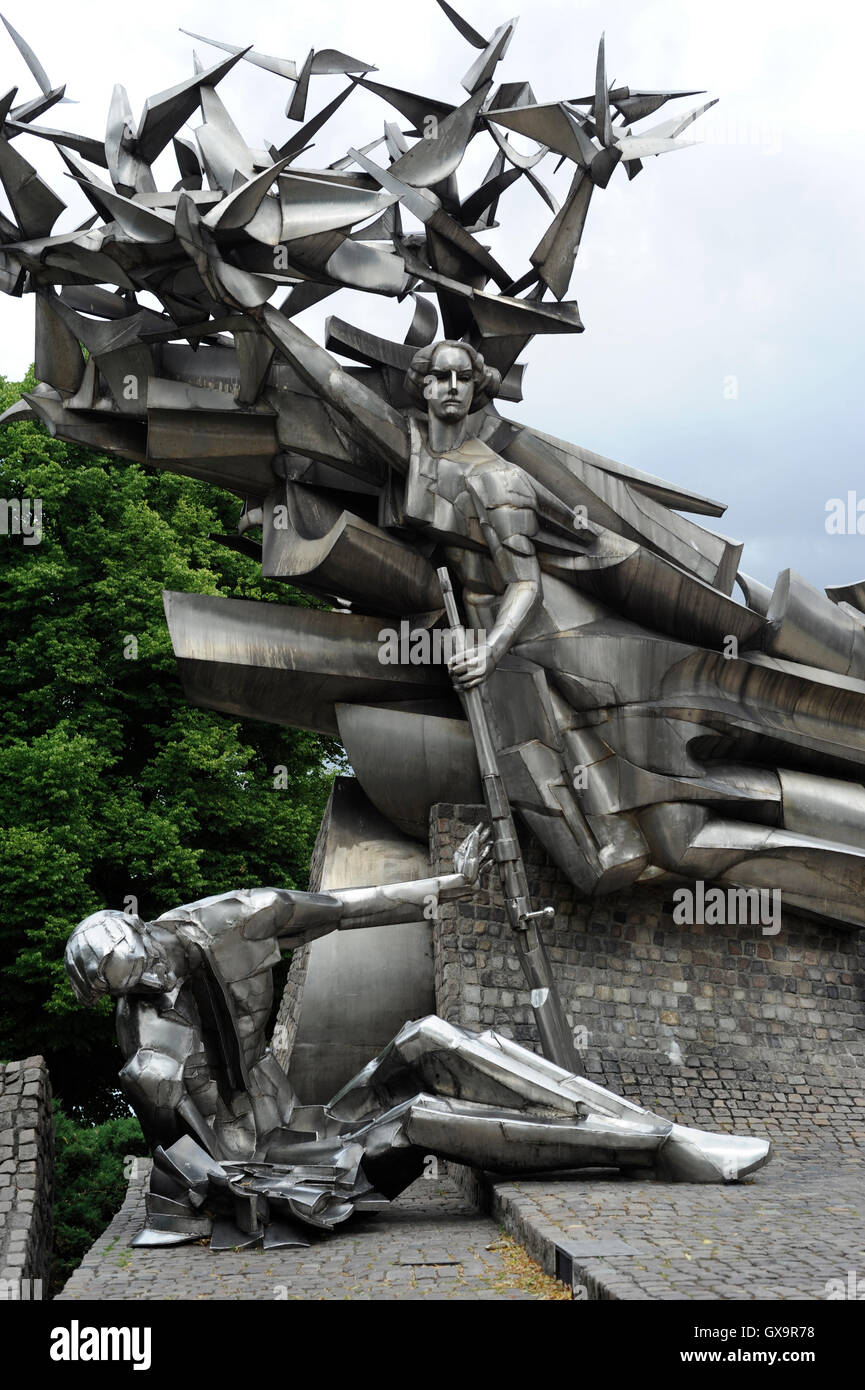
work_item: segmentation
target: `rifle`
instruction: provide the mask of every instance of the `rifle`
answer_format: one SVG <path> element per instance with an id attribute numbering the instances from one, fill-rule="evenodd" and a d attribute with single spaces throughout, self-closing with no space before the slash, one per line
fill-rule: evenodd
<path id="1" fill-rule="evenodd" d="M 515 935 L 517 954 L 529 989 L 531 1002 L 544 1056 L 572 1074 L 578 1070 L 574 1045 L 539 926 L 542 921 L 552 922 L 556 913 L 550 905 L 534 912 L 531 908 L 527 878 L 505 785 L 501 776 L 480 689 L 475 687 L 467 690 L 458 690 L 473 736 L 485 799 L 491 820 L 495 853 L 504 885 L 508 920 Z M 465 644 L 465 633 L 460 620 L 450 576 L 446 566 L 437 570 L 451 632 Z"/>

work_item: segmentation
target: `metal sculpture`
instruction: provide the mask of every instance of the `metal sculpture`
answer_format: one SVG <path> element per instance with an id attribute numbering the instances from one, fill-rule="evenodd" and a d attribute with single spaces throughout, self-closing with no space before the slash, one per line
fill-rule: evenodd
<path id="1" fill-rule="evenodd" d="M 650 1170 L 668 1179 L 696 1182 L 737 1181 L 768 1160 L 768 1141 L 702 1132 L 672 1123 L 575 1076 L 495 1033 L 473 1034 L 432 1016 L 407 1024 L 385 1051 L 324 1106 L 301 1106 L 268 1047 L 267 1027 L 272 1005 L 272 970 L 282 951 L 334 930 L 358 930 L 420 914 L 431 898 L 446 900 L 471 892 L 489 859 L 490 831 L 477 827 L 458 849 L 454 874 L 367 889 L 311 894 L 268 888 L 222 894 L 171 910 L 149 924 L 122 912 L 97 912 L 76 927 L 66 947 L 67 972 L 79 1001 L 92 1006 L 108 993 L 118 1001 L 116 1029 L 125 1060 L 120 1079 L 154 1153 L 145 1227 L 132 1241 L 138 1245 L 168 1245 L 210 1236 L 213 1249 L 307 1244 L 302 1226 L 331 1228 L 358 1211 L 378 1210 L 419 1177 L 431 1155 L 505 1172 L 598 1167 Z"/>
<path id="2" fill-rule="evenodd" d="M 425 842 L 430 807 L 439 801 L 490 802 L 513 924 L 542 968 L 542 930 L 522 891 L 516 840 L 506 832 L 511 807 L 585 896 L 696 877 L 743 890 L 778 886 L 787 903 L 853 926 L 865 923 L 865 603 L 862 585 L 819 592 L 788 570 L 772 591 L 739 571 L 740 546 L 688 519 L 723 515 L 723 505 L 505 418 L 496 402 L 521 399 L 522 354 L 535 333 L 581 333 L 584 324 L 568 291 L 592 196 L 621 166 L 632 180 L 648 157 L 682 148 L 681 136 L 712 102 L 640 131 L 637 125 L 681 93 L 609 86 L 602 39 L 590 96 L 539 104 L 528 81 L 495 81 L 516 21 L 485 38 L 443 0 L 438 4 L 476 54 L 457 104 L 372 80 L 372 66 L 331 48 L 312 52 L 302 64 L 220 42 L 221 59 L 149 100 L 136 124 L 123 88 L 115 88 L 105 141 L 37 123 L 62 98 L 23 39 L 7 26 L 42 95 L 16 106 L 14 89 L 1 100 L 0 174 L 13 217 L 0 217 L 0 288 L 36 294 L 36 388 L 3 418 L 31 416 L 68 441 L 217 483 L 244 499 L 234 545 L 261 559 L 262 571 L 340 605 L 336 613 L 182 593 L 166 595 L 166 613 L 188 698 L 211 708 L 339 735 L 368 799 L 398 830 Z M 241 60 L 289 84 L 287 137 L 263 150 L 247 145 L 216 90 Z M 322 347 L 297 326 L 295 316 L 345 287 L 413 304 L 402 343 L 331 316 Z M 515 184 L 529 185 L 553 214 L 522 274 L 506 270 L 481 239 Z M 308 152 L 338 108 L 362 89 L 403 117 L 323 169 Z M 65 205 L 17 149 L 25 135 L 53 142 L 95 213 L 82 228 L 54 233 Z M 420 650 L 458 627 L 464 638 L 449 662 L 388 656 L 387 625 L 408 626 Z M 456 175 L 473 140 L 491 141 L 492 164 L 476 190 L 460 190 Z M 540 1076 L 553 1072 L 502 1040 L 468 1041 L 449 1032 L 453 1055 L 484 1046 Z M 537 1001 L 546 1051 L 563 1059 L 555 994 Z M 346 1140 L 339 1105 L 307 1128 L 310 1145 Z M 346 87 L 312 116 L 307 112 L 316 75 L 345 73 Z M 548 157 L 574 170 L 561 207 L 538 173 Z M 157 187 L 152 163 L 171 145 L 180 175 L 171 190 Z M 402 1118 L 385 1146 L 411 1147 L 426 1121 Z M 445 615 L 436 568 L 452 575 L 456 611 Z M 225 1157 L 212 1184 L 237 1197 Z M 355 1199 L 356 1150 L 341 1171 Z M 186 1121 L 181 1144 L 208 1138 Z M 529 154 L 513 145 L 513 132 L 535 143 Z M 489 738 L 478 767 L 472 737 Z M 197 1197 L 205 1177 L 190 1159 Z M 200 111 L 191 140 L 181 130 Z"/>

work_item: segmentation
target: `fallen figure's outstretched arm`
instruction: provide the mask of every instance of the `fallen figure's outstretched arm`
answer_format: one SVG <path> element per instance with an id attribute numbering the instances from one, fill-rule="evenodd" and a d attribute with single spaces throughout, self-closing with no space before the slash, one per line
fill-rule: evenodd
<path id="1" fill-rule="evenodd" d="M 338 926 L 341 930 L 396 923 L 424 918 L 433 903 L 457 899 L 471 892 L 482 874 L 491 864 L 491 831 L 479 823 L 462 842 L 455 853 L 453 874 L 414 880 L 377 887 L 334 890 L 333 894 L 343 905 Z"/>
<path id="2" fill-rule="evenodd" d="M 452 900 L 470 893 L 481 875 L 491 862 L 491 832 L 479 823 L 454 852 L 455 873 L 384 885 L 309 893 L 268 887 L 238 890 L 203 899 L 165 913 L 153 926 L 171 932 L 182 924 L 197 924 L 212 942 L 241 924 L 241 935 L 250 941 L 276 940 L 281 949 L 291 949 L 337 930 L 355 929 L 420 920 L 430 915 L 430 907 L 438 902 Z"/>

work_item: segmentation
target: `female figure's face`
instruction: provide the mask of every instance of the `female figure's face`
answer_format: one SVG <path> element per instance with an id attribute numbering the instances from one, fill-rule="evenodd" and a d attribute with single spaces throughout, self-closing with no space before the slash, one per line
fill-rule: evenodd
<path id="1" fill-rule="evenodd" d="M 434 352 L 429 371 L 424 380 L 424 393 L 430 413 L 442 421 L 451 422 L 463 419 L 469 412 L 474 392 L 473 367 L 469 354 L 462 347 L 440 346 Z"/>

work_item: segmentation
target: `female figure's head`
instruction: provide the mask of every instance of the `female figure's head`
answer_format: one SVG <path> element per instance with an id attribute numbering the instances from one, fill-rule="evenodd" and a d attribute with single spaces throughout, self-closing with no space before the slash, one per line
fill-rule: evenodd
<path id="1" fill-rule="evenodd" d="M 415 355 L 407 372 L 406 381 L 409 389 L 426 401 L 429 415 L 443 422 L 455 423 L 464 419 L 473 407 L 477 409 L 480 396 L 488 400 L 494 397 L 500 387 L 501 379 L 497 370 L 486 365 L 482 356 L 469 344 L 451 340 L 442 340 L 419 350 Z"/>

